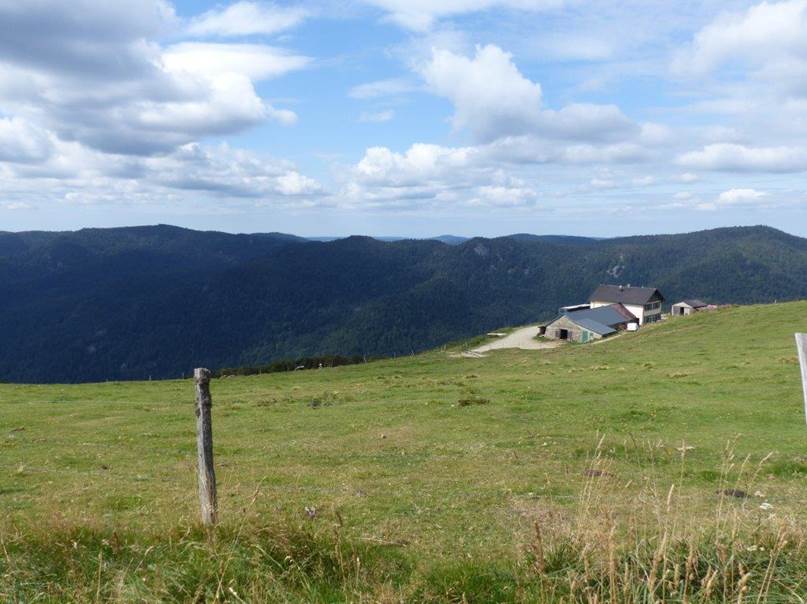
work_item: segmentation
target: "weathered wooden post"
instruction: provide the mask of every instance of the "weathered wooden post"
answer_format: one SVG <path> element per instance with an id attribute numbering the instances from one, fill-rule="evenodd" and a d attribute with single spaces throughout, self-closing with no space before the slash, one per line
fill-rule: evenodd
<path id="1" fill-rule="evenodd" d="M 803 388 L 805 407 L 805 419 L 807 422 L 807 333 L 796 333 L 795 335 L 801 371 L 802 384 Z"/>
<path id="2" fill-rule="evenodd" d="M 216 480 L 213 461 L 212 421 L 211 413 L 212 403 L 209 386 L 211 375 L 210 370 L 205 368 L 195 368 L 194 373 L 194 378 L 196 394 L 197 444 L 198 484 L 202 524 L 212 527 L 217 521 L 217 503 Z"/>

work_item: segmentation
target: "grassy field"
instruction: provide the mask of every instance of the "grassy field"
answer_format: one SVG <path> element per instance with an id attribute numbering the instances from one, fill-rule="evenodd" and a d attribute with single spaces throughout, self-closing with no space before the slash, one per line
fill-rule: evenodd
<path id="1" fill-rule="evenodd" d="M 0 601 L 257 601 L 656 602 L 660 601 L 801 602 L 807 600 L 807 509 L 807 435 L 793 332 L 807 330 L 807 302 L 729 309 L 670 321 L 601 343 L 540 351 L 498 351 L 483 359 L 451 358 L 444 351 L 342 368 L 214 380 L 212 390 L 221 526 L 208 534 L 197 526 L 193 389 L 190 381 L 111 383 L 68 386 L 0 385 Z"/>

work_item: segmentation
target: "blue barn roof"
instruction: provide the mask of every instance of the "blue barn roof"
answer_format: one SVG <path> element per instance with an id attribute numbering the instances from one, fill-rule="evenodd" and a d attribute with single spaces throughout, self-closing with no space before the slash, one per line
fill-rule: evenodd
<path id="1" fill-rule="evenodd" d="M 620 304 L 614 304 L 606 306 L 564 311 L 555 319 L 565 316 L 574 323 L 587 330 L 602 336 L 606 336 L 614 333 L 618 330 L 615 327 L 637 321 L 636 317 Z"/>
<path id="2" fill-rule="evenodd" d="M 630 312 L 620 305 L 614 304 L 595 308 L 572 311 L 565 313 L 567 317 L 576 322 L 583 320 L 589 320 L 611 327 L 637 320 Z"/>
<path id="3" fill-rule="evenodd" d="M 606 336 L 616 332 L 617 330 L 596 321 L 589 319 L 584 319 L 572 318 L 573 322 L 590 331 L 602 336 Z"/>

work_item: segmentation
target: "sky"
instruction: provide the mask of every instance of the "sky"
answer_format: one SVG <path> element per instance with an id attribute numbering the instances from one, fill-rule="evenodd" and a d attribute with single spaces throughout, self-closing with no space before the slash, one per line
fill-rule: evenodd
<path id="1" fill-rule="evenodd" d="M 766 224 L 807 237 L 807 0 L 756 3 L 734 0 L 329 0 L 308 2 L 121 0 L 0 0 L 0 230 L 58 230 L 165 223 L 228 232 L 287 232 L 307 236 L 369 235 L 427 237 L 442 234 L 494 236 L 520 232 L 600 236 L 683 232 L 723 226 Z"/>

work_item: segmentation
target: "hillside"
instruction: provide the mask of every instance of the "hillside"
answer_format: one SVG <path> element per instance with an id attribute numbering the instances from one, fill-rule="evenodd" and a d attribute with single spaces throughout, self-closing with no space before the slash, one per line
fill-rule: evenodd
<path id="1" fill-rule="evenodd" d="M 560 305 L 583 300 L 599 282 L 654 284 L 670 298 L 696 297 L 719 303 L 758 303 L 807 297 L 807 241 L 766 227 L 720 229 L 689 234 L 600 240 L 574 237 L 519 235 L 494 239 L 472 239 L 452 246 L 433 240 L 384 242 L 360 236 L 329 242 L 312 242 L 286 235 L 231 235 L 161 226 L 119 229 L 91 229 L 70 233 L 0 233 L 0 380 L 19 382 L 72 382 L 185 376 L 195 364 L 216 367 L 264 363 L 275 359 L 325 354 L 388 355 L 410 354 L 492 329 L 549 318 Z"/>
<path id="2" fill-rule="evenodd" d="M 807 591 L 807 534 L 803 531 L 807 440 L 793 332 L 807 330 L 807 302 L 732 308 L 666 322 L 592 346 L 567 345 L 550 351 L 499 351 L 484 359 L 453 358 L 440 351 L 351 367 L 217 380 L 212 383 L 215 449 L 223 524 L 213 540 L 195 528 L 196 511 L 193 388 L 190 380 L 43 386 L 0 385 L 0 423 L 4 428 L 0 498 L 6 517 L 0 523 L 0 599 L 53 601 L 106 599 L 121 601 L 229 601 L 355 602 L 579 602 L 602 601 L 671 601 L 714 602 L 790 602 Z"/>

